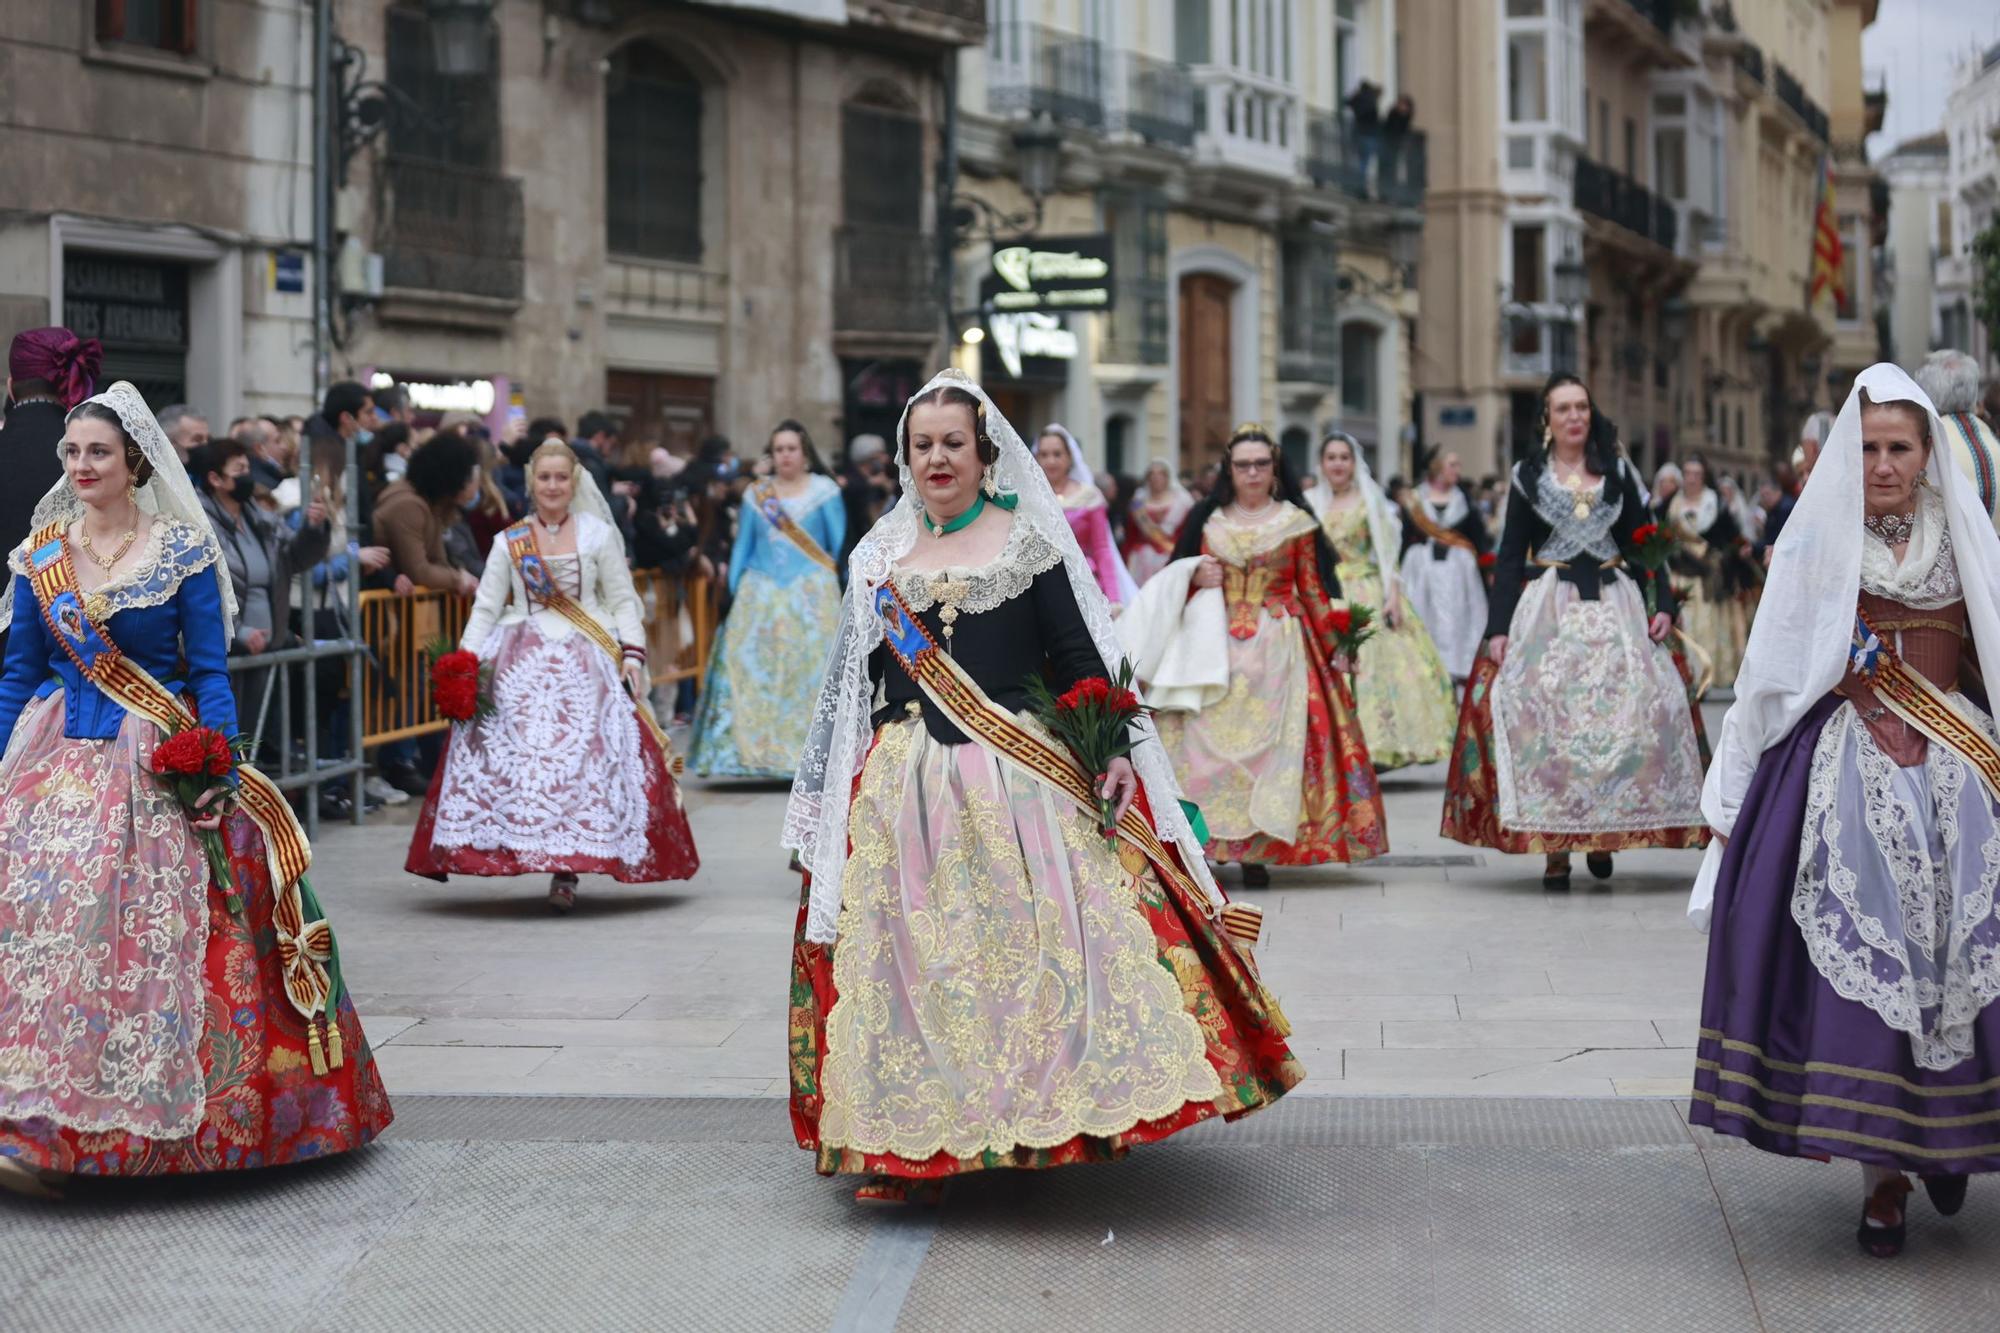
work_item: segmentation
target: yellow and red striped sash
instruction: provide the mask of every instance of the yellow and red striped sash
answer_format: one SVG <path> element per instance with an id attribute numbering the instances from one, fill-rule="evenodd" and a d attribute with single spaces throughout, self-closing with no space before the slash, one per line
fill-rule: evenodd
<path id="1" fill-rule="evenodd" d="M 1150 515 L 1143 504 L 1136 504 L 1128 512 L 1128 519 L 1132 527 L 1147 544 L 1160 554 L 1171 554 L 1175 544 L 1175 537 L 1164 530 Z"/>
<path id="2" fill-rule="evenodd" d="M 1431 517 L 1420 499 L 1413 495 L 1403 503 L 1405 512 L 1425 538 L 1449 546 L 1477 553 L 1477 548 L 1472 541 L 1454 529 L 1443 526 Z"/>
<path id="3" fill-rule="evenodd" d="M 1960 756 L 1972 767 L 1993 799 L 2000 802 L 2000 748 L 1981 726 L 1942 691 L 1903 661 L 1859 610 L 1850 658 L 1852 666 L 1867 679 L 1877 696 L 1891 712 L 1932 741 Z"/>
<path id="4" fill-rule="evenodd" d="M 751 492 L 757 511 L 767 522 L 785 536 L 804 554 L 815 563 L 830 572 L 838 574 L 838 564 L 791 515 L 778 495 L 774 483 L 768 480 L 758 484 Z"/>
<path id="5" fill-rule="evenodd" d="M 929 698 L 960 730 L 1027 775 L 1067 797 L 1095 819 L 1098 814 L 1097 793 L 1073 754 L 1023 725 L 1019 718 L 994 702 L 948 654 L 941 652 L 920 621 L 910 612 L 891 582 L 886 582 L 877 590 L 874 607 L 884 626 L 886 644 Z M 1166 878 L 1240 944 L 1249 948 L 1261 935 L 1261 909 L 1252 904 L 1230 903 L 1218 906 L 1162 844 L 1154 827 L 1134 802 L 1115 826 L 1115 834 L 1135 848 Z"/>
<path id="6" fill-rule="evenodd" d="M 522 523 L 508 529 L 505 535 L 509 554 L 532 601 L 564 618 L 609 657 L 615 670 L 622 671 L 624 660 L 622 647 L 593 615 L 557 586 L 540 551 L 531 523 Z M 651 707 L 650 701 L 641 695 L 633 698 L 635 714 L 659 746 L 671 772 L 681 772 L 681 763 Z"/>

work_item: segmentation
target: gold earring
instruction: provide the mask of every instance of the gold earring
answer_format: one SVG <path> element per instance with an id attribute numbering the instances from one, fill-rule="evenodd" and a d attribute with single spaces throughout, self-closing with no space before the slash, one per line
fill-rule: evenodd
<path id="1" fill-rule="evenodd" d="M 1552 447 L 1552 430 L 1549 426 L 1545 424 L 1542 440 L 1545 450 Z"/>
<path id="2" fill-rule="evenodd" d="M 997 483 L 995 479 L 995 466 L 988 464 L 983 471 L 982 490 L 988 498 L 997 498 L 998 494 Z"/>

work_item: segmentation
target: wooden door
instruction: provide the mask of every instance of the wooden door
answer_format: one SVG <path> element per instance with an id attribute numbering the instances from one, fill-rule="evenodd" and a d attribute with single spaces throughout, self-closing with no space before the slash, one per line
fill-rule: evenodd
<path id="1" fill-rule="evenodd" d="M 684 458 L 691 458 L 702 438 L 714 433 L 714 380 L 706 377 L 612 370 L 607 372 L 607 410 L 620 420 L 622 442 L 628 446 L 659 445 Z"/>
<path id="2" fill-rule="evenodd" d="M 1232 428 L 1231 302 L 1236 284 L 1214 274 L 1191 274 L 1180 280 L 1180 450 L 1183 467 L 1196 469 L 1221 456 Z"/>

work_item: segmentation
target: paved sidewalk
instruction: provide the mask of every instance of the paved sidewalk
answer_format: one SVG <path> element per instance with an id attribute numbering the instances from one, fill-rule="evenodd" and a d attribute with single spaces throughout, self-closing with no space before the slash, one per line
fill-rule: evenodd
<path id="1" fill-rule="evenodd" d="M 401 872 L 408 829 L 385 819 L 364 829 L 330 828 L 320 838 L 315 878 L 342 940 L 344 969 L 393 1094 L 766 1095 L 783 1092 L 788 965 L 799 887 L 776 843 L 785 798 L 781 787 L 690 785 L 687 797 L 704 865 L 689 883 L 631 887 L 586 877 L 574 915 L 556 919 L 545 909 L 543 880 L 426 882 Z M 1312 1076 L 1302 1092 L 1507 1096 L 1682 1096 L 1689 1086 L 1705 944 L 1681 916 L 1696 853 L 1660 852 L 1623 855 L 1608 886 L 1592 881 L 1578 862 L 1575 892 L 1557 897 L 1540 889 L 1540 858 L 1500 856 L 1448 843 L 1437 835 L 1443 776 L 1436 767 L 1386 778 L 1393 856 L 1358 867 L 1274 870 L 1272 889 L 1245 895 L 1267 905 L 1273 933 L 1259 960 L 1295 1027 L 1295 1046 Z"/>
<path id="2" fill-rule="evenodd" d="M 1115 1164 L 968 1179 L 951 1185 L 940 1208 L 865 1211 L 792 1145 L 779 1098 L 404 1098 L 391 1134 L 367 1151 L 323 1164 L 211 1181 L 85 1183 L 59 1208 L 0 1200 L 0 1324 L 12 1329 L 337 1331 L 549 1329 L 1102 1331 L 1243 1328 L 1361 1330 L 1781 1331 L 1979 1329 L 2000 1302 L 2000 1194 L 1976 1181 L 1965 1212 L 1948 1222 L 1913 1200 L 1911 1249 L 1894 1263 L 1862 1259 L 1851 1239 L 1860 1201 L 1857 1169 L 1784 1160 L 1687 1130 L 1672 1103 L 1645 1100 L 1294 1098 L 1234 1126 L 1205 1126 Z"/>

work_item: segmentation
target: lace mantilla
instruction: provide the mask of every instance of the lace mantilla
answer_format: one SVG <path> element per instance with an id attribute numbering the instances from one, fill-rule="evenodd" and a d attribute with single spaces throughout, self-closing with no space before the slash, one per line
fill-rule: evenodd
<path id="1" fill-rule="evenodd" d="M 1942 494 L 1930 486 L 1920 486 L 1915 529 L 1899 562 L 1890 546 L 1863 524 L 1861 583 L 1863 590 L 1917 609 L 1937 609 L 1962 599 L 1963 589 Z"/>
<path id="2" fill-rule="evenodd" d="M 899 593 L 912 611 L 921 612 L 936 604 L 941 583 L 968 584 L 971 591 L 955 603 L 962 614 L 977 614 L 991 611 L 1027 591 L 1037 577 L 1062 561 L 1062 552 L 1027 524 L 1015 523 L 1000 553 L 991 562 L 975 568 L 949 567 L 933 570 L 896 570 L 892 577 Z"/>
<path id="3" fill-rule="evenodd" d="M 189 577 L 216 564 L 218 552 L 203 533 L 180 521 L 155 517 L 139 562 L 92 592 L 104 598 L 112 613 L 157 606 L 170 602 L 182 583 Z M 9 554 L 9 570 L 23 576 L 29 575 L 28 554 L 25 543 Z"/>
<path id="4" fill-rule="evenodd" d="M 1619 554 L 1611 531 L 1623 513 L 1623 494 L 1611 486 L 1611 478 L 1600 478 L 1594 491 L 1584 492 L 1592 497 L 1588 513 L 1580 519 L 1575 515 L 1576 494 L 1556 480 L 1552 468 L 1546 467 L 1541 472 L 1533 504 L 1536 512 L 1552 529 L 1550 536 L 1537 547 L 1537 555 L 1544 560 L 1570 561 L 1583 554 L 1602 562 Z M 1521 490 L 1518 463 L 1515 470 L 1515 488 Z"/>
<path id="5" fill-rule="evenodd" d="M 1923 764 L 1901 770 L 1879 747 L 1849 703 L 1831 715 L 1814 749 L 1791 910 L 1816 971 L 1841 997 L 1865 1005 L 1893 1030 L 1905 1034 L 1917 1065 L 1936 1072 L 1953 1069 L 1975 1054 L 1975 1025 L 1983 1009 L 2000 996 L 2000 919 L 1995 916 L 1995 884 L 2000 881 L 2000 815 L 1962 757 L 1933 743 Z M 1993 723 L 1961 694 L 1953 700 L 1993 736 Z"/>

